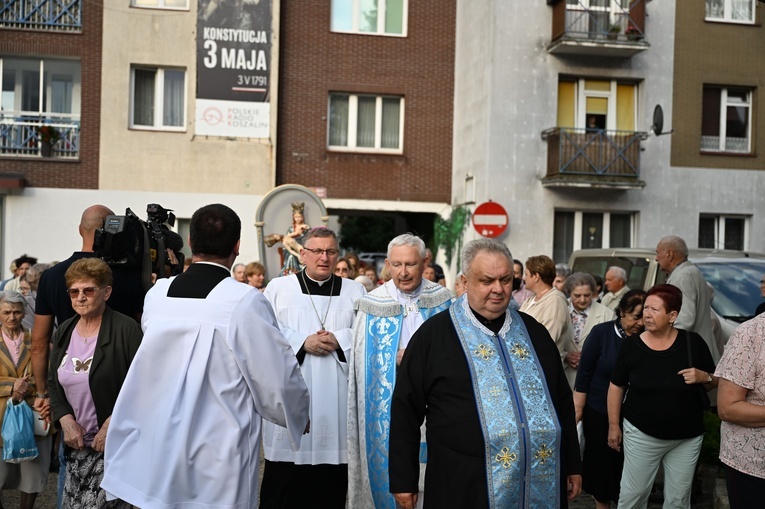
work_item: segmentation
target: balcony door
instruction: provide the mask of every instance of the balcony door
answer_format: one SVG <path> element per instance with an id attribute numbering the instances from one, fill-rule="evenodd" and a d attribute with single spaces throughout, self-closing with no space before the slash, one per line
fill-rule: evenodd
<path id="1" fill-rule="evenodd" d="M 615 80 L 591 80 L 587 79 L 567 80 L 562 79 L 559 83 L 558 112 L 558 127 L 584 129 L 590 130 L 623 131 L 636 131 L 637 91 L 637 85 L 633 83 L 621 83 Z"/>

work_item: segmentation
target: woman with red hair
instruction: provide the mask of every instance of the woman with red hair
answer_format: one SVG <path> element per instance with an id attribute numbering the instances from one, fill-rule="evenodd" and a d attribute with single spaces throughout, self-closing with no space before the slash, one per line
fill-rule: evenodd
<path id="1" fill-rule="evenodd" d="M 717 386 L 718 379 L 712 376 L 715 366 L 707 344 L 698 334 L 673 327 L 682 304 L 682 293 L 677 287 L 666 284 L 656 286 L 647 292 L 643 313 L 645 331 L 624 341 L 612 375 L 607 398 L 608 416 L 608 445 L 617 451 L 624 446 L 624 463 L 618 508 L 645 507 L 659 466 L 663 465 L 665 478 L 664 507 L 679 508 L 690 507 L 690 494 L 694 471 L 699 456 L 704 430 L 703 416 L 708 399 L 705 392 Z M 623 418 L 623 434 L 619 420 Z"/>

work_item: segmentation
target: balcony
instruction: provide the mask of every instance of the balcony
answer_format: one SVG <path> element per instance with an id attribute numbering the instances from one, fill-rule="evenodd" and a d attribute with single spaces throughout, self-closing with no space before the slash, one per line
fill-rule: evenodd
<path id="1" fill-rule="evenodd" d="M 547 175 L 542 179 L 543 187 L 597 187 L 615 189 L 639 189 L 645 187 L 645 182 L 640 180 L 640 141 L 647 138 L 647 133 L 630 131 L 613 131 L 566 128 L 552 128 L 542 132 L 542 139 L 548 142 Z"/>
<path id="2" fill-rule="evenodd" d="M 50 31 L 81 32 L 82 22 L 81 12 L 82 0 L 3 0 L 0 4 L 0 28 L 25 29 Z"/>
<path id="3" fill-rule="evenodd" d="M 547 51 L 557 55 L 576 55 L 606 57 L 629 58 L 651 46 L 646 42 L 645 21 L 645 0 L 609 0 L 597 2 L 600 6 L 594 6 L 595 2 L 591 0 L 547 0 L 553 7 L 553 15 L 552 38 Z"/>
<path id="4" fill-rule="evenodd" d="M 79 158 L 79 144 L 80 124 L 79 120 L 55 118 L 50 117 L 41 119 L 37 117 L 17 117 L 13 118 L 4 117 L 0 119 L 0 155 L 5 157 L 32 158 L 38 159 L 42 157 L 63 160 L 75 160 Z M 44 125 L 53 126 L 59 134 L 60 138 L 52 147 L 50 156 L 45 155 L 38 131 Z"/>

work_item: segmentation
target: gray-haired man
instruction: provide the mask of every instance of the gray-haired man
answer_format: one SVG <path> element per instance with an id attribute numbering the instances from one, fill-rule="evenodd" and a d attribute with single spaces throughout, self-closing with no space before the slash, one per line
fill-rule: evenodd
<path id="1" fill-rule="evenodd" d="M 354 327 L 354 346 L 349 376 L 349 414 L 348 418 L 349 470 L 348 508 L 359 509 L 394 507 L 393 497 L 389 491 L 388 470 L 388 456 L 390 405 L 398 364 L 411 337 L 424 321 L 449 307 L 451 303 L 452 292 L 440 285 L 423 279 L 422 274 L 430 260 L 423 241 L 414 235 L 404 234 L 393 239 L 388 246 L 386 264 L 392 275 L 391 280 L 360 299 L 356 304 L 357 315 Z"/>
<path id="2" fill-rule="evenodd" d="M 606 271 L 604 284 L 608 293 L 605 294 L 600 303 L 613 311 L 616 310 L 623 295 L 627 293 L 630 289 L 627 285 L 627 273 L 622 267 L 616 266 L 612 266 Z"/>

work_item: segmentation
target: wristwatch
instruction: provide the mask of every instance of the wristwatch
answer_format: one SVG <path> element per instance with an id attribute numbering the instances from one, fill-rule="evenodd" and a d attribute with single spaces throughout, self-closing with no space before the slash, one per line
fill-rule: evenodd
<path id="1" fill-rule="evenodd" d="M 711 383 L 713 380 L 712 374 L 711 373 L 707 373 L 708 375 L 708 381 L 707 379 L 706 383 Z"/>
<path id="2" fill-rule="evenodd" d="M 47 392 L 45 393 L 38 393 L 37 392 L 36 397 L 41 399 L 45 399 L 49 398 L 49 394 Z"/>

